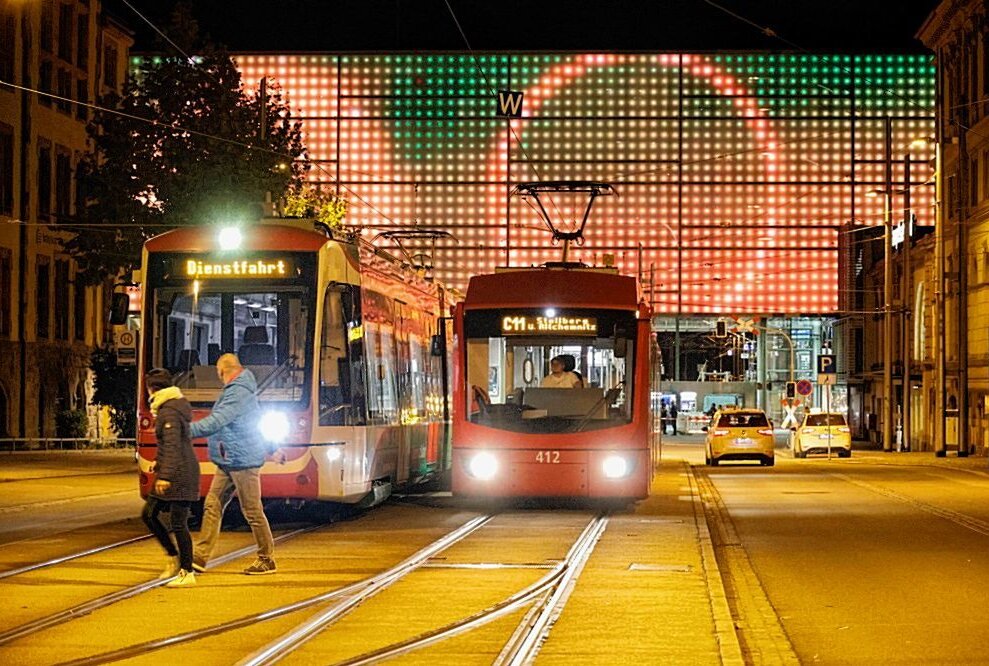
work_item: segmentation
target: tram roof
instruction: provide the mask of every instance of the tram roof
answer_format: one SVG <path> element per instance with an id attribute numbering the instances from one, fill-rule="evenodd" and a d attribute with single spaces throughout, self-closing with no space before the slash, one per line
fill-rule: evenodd
<path id="1" fill-rule="evenodd" d="M 512 307 L 517 308 L 559 306 L 616 309 L 636 309 L 638 304 L 636 281 L 633 277 L 591 270 L 550 268 L 541 267 L 474 276 L 469 281 L 464 305 L 465 309 L 475 309 L 495 307 Z"/>
<path id="2" fill-rule="evenodd" d="M 288 251 L 317 251 L 330 240 L 327 236 L 316 231 L 293 225 L 281 224 L 257 224 L 241 226 L 242 236 L 240 251 L 261 251 L 265 250 Z M 210 225 L 178 228 L 153 237 L 146 242 L 145 247 L 150 252 L 209 252 L 219 250 L 218 235 L 222 227 Z"/>

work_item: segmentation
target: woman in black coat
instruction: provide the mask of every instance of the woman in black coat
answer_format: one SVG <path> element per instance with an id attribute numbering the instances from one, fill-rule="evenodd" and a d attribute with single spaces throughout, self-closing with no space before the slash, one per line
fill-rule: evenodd
<path id="1" fill-rule="evenodd" d="M 153 369 L 145 377 L 152 414 L 156 417 L 155 429 L 158 446 L 155 468 L 157 477 L 142 513 L 142 518 L 169 556 L 169 562 L 160 578 L 174 578 L 167 587 L 183 587 L 195 584 L 195 575 L 192 568 L 193 546 L 188 524 L 191 504 L 199 499 L 199 464 L 190 438 L 191 407 L 178 387 L 174 386 L 170 373 L 163 369 Z M 168 514 L 167 525 L 163 523 L 164 511 Z"/>

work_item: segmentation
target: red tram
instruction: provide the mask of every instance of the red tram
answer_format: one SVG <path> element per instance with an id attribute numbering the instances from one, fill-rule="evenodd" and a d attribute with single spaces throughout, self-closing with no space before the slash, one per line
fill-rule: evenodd
<path id="1" fill-rule="evenodd" d="M 641 498 L 647 496 L 658 445 L 650 411 L 650 382 L 656 350 L 648 308 L 639 301 L 636 280 L 606 268 L 588 268 L 572 263 L 552 267 L 504 270 L 470 279 L 465 301 L 457 305 L 454 318 L 453 443 L 452 487 L 454 495 L 489 497 L 539 497 Z M 551 360 L 565 365 L 563 373 Z"/>
<path id="2" fill-rule="evenodd" d="M 195 410 L 194 420 L 203 417 L 223 388 L 214 367 L 220 354 L 233 351 L 258 379 L 258 397 L 263 412 L 258 425 L 265 437 L 279 444 L 287 459 L 284 464 L 266 463 L 262 470 L 263 497 L 372 504 L 385 498 L 393 487 L 410 484 L 446 469 L 449 465 L 448 420 L 444 415 L 448 387 L 446 356 L 431 354 L 433 339 L 447 307 L 447 291 L 355 236 L 320 231 L 302 220 L 279 220 L 240 229 L 188 228 L 171 231 L 147 241 L 143 257 L 142 324 L 139 365 L 142 374 L 153 367 L 167 367 Z M 152 464 L 157 454 L 152 418 L 141 381 L 139 386 L 138 441 L 141 493 L 146 496 L 153 482 Z M 208 458 L 204 440 L 195 442 L 205 495 L 215 468 Z"/>

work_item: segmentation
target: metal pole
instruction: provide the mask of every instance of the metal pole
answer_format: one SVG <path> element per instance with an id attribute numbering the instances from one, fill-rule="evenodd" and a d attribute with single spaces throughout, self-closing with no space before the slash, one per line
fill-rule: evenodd
<path id="1" fill-rule="evenodd" d="M 967 220 L 967 200 L 969 196 L 968 159 L 965 123 L 957 122 L 957 133 L 959 141 L 957 179 L 958 205 L 957 213 L 958 235 L 957 267 L 958 271 L 958 308 L 957 312 L 958 360 L 958 457 L 966 457 L 969 453 L 969 439 L 968 422 L 969 400 L 968 371 L 968 266 L 967 243 L 968 239 Z M 958 109 L 959 114 L 965 113 L 966 109 Z"/>
<path id="2" fill-rule="evenodd" d="M 936 457 L 944 457 L 946 453 L 946 298 L 945 292 L 946 284 L 945 276 L 946 254 L 945 220 L 943 196 L 944 184 L 942 145 L 941 139 L 943 135 L 939 130 L 935 150 L 935 168 L 936 172 L 935 187 L 935 205 L 936 281 L 936 370 L 935 427 L 934 448 Z"/>
<path id="3" fill-rule="evenodd" d="M 678 173 L 677 184 L 677 310 L 675 325 L 674 380 L 678 382 L 681 378 L 681 345 L 680 324 L 683 306 L 682 294 L 683 290 L 682 267 L 682 238 L 683 216 L 683 148 L 684 130 L 683 126 L 684 106 L 684 71 L 681 54 L 678 70 L 678 146 L 677 169 Z"/>
<path id="4" fill-rule="evenodd" d="M 901 294 L 903 305 L 902 311 L 903 337 L 903 372 L 902 445 L 904 450 L 909 451 L 911 446 L 911 403 L 912 391 L 911 372 L 912 350 L 911 344 L 912 292 L 912 277 L 911 254 L 913 224 L 911 203 L 911 154 L 909 150 L 905 154 L 904 169 L 904 212 L 903 275 Z"/>
<path id="5" fill-rule="evenodd" d="M 831 434 L 831 384 L 825 385 L 826 415 L 827 440 L 828 444 L 827 456 L 829 461 L 832 459 Z"/>
<path id="6" fill-rule="evenodd" d="M 893 352 L 892 297 L 893 286 L 892 277 L 892 118 L 887 115 L 885 119 L 885 181 L 884 204 L 884 229 L 885 233 L 884 276 L 883 349 L 884 353 L 882 435 L 883 450 L 887 452 L 892 451 L 893 427 L 893 410 L 892 377 Z"/>

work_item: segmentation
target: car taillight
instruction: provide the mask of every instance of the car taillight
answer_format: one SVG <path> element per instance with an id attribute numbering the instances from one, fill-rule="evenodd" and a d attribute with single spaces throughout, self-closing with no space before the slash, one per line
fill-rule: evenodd
<path id="1" fill-rule="evenodd" d="M 811 427 L 805 427 L 804 429 L 803 427 L 803 432 L 808 434 L 816 432 L 815 431 L 815 429 Z"/>
<path id="2" fill-rule="evenodd" d="M 712 433 L 716 436 L 724 436 L 729 435 L 730 431 L 726 429 L 715 429 Z"/>
<path id="3" fill-rule="evenodd" d="M 775 432 L 771 429 L 766 428 L 768 429 L 759 429 L 757 432 L 762 435 L 772 436 Z"/>

